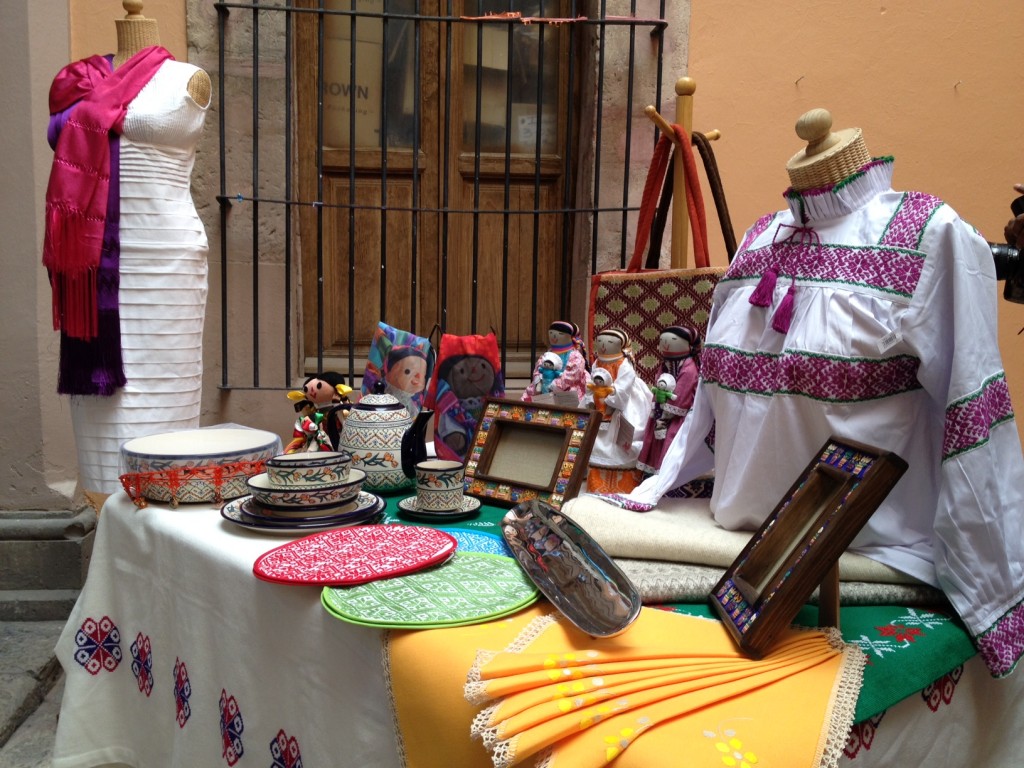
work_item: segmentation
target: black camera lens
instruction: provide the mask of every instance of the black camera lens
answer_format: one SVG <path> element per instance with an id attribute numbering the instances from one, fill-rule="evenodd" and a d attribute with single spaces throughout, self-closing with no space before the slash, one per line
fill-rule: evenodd
<path id="1" fill-rule="evenodd" d="M 997 280 L 1004 280 L 1012 278 L 1018 271 L 1020 260 L 1020 253 L 1017 249 L 1007 244 L 993 243 L 989 243 L 995 266 Z"/>

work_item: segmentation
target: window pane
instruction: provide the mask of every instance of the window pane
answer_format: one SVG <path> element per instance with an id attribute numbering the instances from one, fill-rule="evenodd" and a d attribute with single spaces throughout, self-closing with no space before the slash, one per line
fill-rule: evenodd
<path id="1" fill-rule="evenodd" d="M 540 152 L 554 152 L 557 141 L 558 36 L 555 27 L 545 24 L 491 22 L 470 22 L 463 25 L 464 143 L 467 152 L 476 149 L 476 129 L 479 121 L 479 152 L 505 152 L 507 142 L 511 151 L 532 154 L 537 150 L 538 130 L 540 125 Z M 557 2 L 522 2 L 510 3 L 505 0 L 480 0 L 467 3 L 467 15 L 476 16 L 502 13 L 513 8 L 524 17 L 557 16 Z"/>
<path id="2" fill-rule="evenodd" d="M 383 14 L 413 14 L 416 0 L 325 0 L 327 10 L 356 11 L 355 15 L 326 15 L 324 23 L 324 146 L 347 148 L 352 128 L 352 113 L 354 108 L 355 146 L 359 148 L 381 148 L 381 130 L 386 119 L 389 148 L 412 146 L 415 121 L 414 26 L 412 20 L 389 18 L 385 26 Z M 353 87 L 353 63 L 355 74 Z M 353 38 L 355 45 L 353 61 Z"/>

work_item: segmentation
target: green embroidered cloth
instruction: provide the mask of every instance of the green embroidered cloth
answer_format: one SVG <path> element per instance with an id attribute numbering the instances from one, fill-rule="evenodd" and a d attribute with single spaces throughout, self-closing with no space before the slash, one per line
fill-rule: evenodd
<path id="1" fill-rule="evenodd" d="M 535 602 L 539 596 L 538 590 L 512 558 L 485 553 L 457 552 L 451 559 L 432 568 L 349 587 L 323 587 L 320 601 L 332 616 L 351 623 L 382 628 L 419 629 L 451 627 L 487 621 L 514 613 Z"/>

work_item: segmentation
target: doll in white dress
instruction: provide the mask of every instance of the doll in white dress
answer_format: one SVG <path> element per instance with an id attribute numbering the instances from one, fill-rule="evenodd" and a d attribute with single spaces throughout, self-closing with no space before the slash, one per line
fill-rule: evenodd
<path id="1" fill-rule="evenodd" d="M 594 367 L 604 369 L 611 375 L 611 392 L 603 398 L 605 418 L 590 457 L 591 470 L 588 476 L 588 490 L 592 492 L 622 492 L 635 486 L 638 479 L 636 464 L 643 442 L 645 430 L 652 405 L 649 388 L 637 375 L 629 354 L 629 339 L 626 333 L 616 328 L 608 328 L 598 333 L 594 341 L 595 356 Z"/>

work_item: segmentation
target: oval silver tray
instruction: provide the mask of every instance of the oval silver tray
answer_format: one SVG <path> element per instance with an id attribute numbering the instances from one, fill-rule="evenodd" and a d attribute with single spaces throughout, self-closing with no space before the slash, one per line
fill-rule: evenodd
<path id="1" fill-rule="evenodd" d="M 620 634 L 637 618 L 641 607 L 641 598 L 636 588 L 603 549 L 577 524 L 562 512 L 541 501 L 534 499 L 516 505 L 504 517 L 501 524 L 503 535 L 517 561 L 541 592 L 578 628 L 591 636 L 608 637 Z"/>

